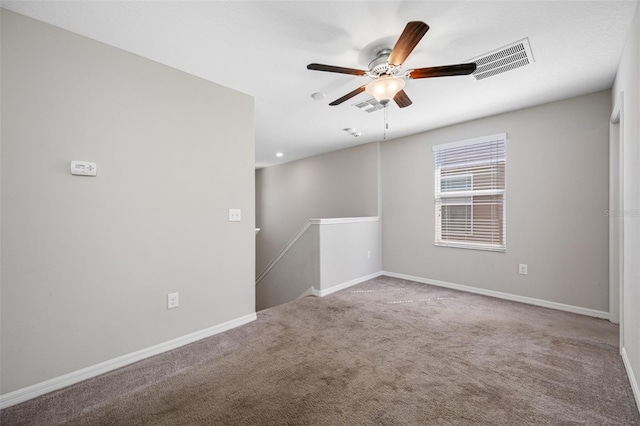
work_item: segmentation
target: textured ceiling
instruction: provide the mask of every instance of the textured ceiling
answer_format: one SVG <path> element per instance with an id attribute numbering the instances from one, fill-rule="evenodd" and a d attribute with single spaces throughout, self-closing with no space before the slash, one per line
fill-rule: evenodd
<path id="1" fill-rule="evenodd" d="M 378 47 L 392 47 L 408 21 L 423 20 L 431 28 L 404 64 L 403 69 L 460 63 L 528 36 L 535 60 L 534 64 L 477 82 L 472 76 L 438 78 L 408 81 L 405 90 L 414 104 L 401 110 L 394 104 L 389 106 L 387 140 L 477 118 L 610 88 L 616 71 L 637 0 L 619 1 L 338 1 L 201 1 L 197 2 L 141 1 L 2 1 L 3 7 L 123 49 L 254 96 L 256 115 L 256 167 L 262 167 L 383 139 L 384 115 L 382 111 L 367 113 L 351 105 L 368 97 L 364 93 L 334 108 L 327 104 L 370 80 L 366 77 L 308 71 L 306 65 L 313 62 L 365 69 Z M 341 130 L 348 127 L 357 128 L 363 135 L 356 139 Z M 326 99 L 315 101 L 310 95 L 315 92 L 325 92 Z M 279 151 L 285 153 L 281 159 L 274 155 Z"/>

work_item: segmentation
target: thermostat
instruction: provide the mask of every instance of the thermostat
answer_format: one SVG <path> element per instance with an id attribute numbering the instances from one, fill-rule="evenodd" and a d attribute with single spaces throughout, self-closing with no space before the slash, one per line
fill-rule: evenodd
<path id="1" fill-rule="evenodd" d="M 71 161 L 70 166 L 70 170 L 72 175 L 93 176 L 97 176 L 97 167 L 96 163 L 92 162 L 82 161 Z"/>

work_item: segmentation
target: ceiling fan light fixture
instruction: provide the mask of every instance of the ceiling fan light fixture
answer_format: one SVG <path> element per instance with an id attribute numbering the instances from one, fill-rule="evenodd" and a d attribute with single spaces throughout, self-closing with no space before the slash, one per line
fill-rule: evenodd
<path id="1" fill-rule="evenodd" d="M 383 75 L 366 85 L 365 91 L 380 102 L 387 100 L 386 101 L 393 99 L 396 94 L 403 89 L 405 85 L 405 81 L 393 75 Z"/>

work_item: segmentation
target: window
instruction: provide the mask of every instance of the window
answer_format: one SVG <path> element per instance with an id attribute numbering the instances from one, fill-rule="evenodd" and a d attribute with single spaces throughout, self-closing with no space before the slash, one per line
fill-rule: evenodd
<path id="1" fill-rule="evenodd" d="M 506 133 L 481 138 L 441 145 L 433 147 L 435 166 L 435 189 L 436 245 L 453 247 L 500 251 L 506 251 L 505 212 L 506 187 L 505 182 L 506 148 Z"/>
<path id="2" fill-rule="evenodd" d="M 455 232 L 462 235 L 472 235 L 473 231 L 473 198 L 469 196 L 461 197 L 446 197 L 442 199 L 440 212 L 445 218 L 445 222 L 451 225 L 450 233 Z M 473 186 L 473 174 L 459 175 L 442 176 L 440 180 L 440 192 L 467 192 L 472 190 Z"/>

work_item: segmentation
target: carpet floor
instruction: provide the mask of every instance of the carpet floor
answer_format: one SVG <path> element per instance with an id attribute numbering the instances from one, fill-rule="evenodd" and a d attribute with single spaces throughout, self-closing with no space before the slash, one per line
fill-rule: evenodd
<path id="1" fill-rule="evenodd" d="M 310 297 L 259 312 L 257 321 L 0 411 L 0 424 L 6 425 L 403 425 L 640 425 L 640 416 L 617 347 L 618 327 L 608 321 L 386 277 L 380 277 L 322 298 Z"/>

